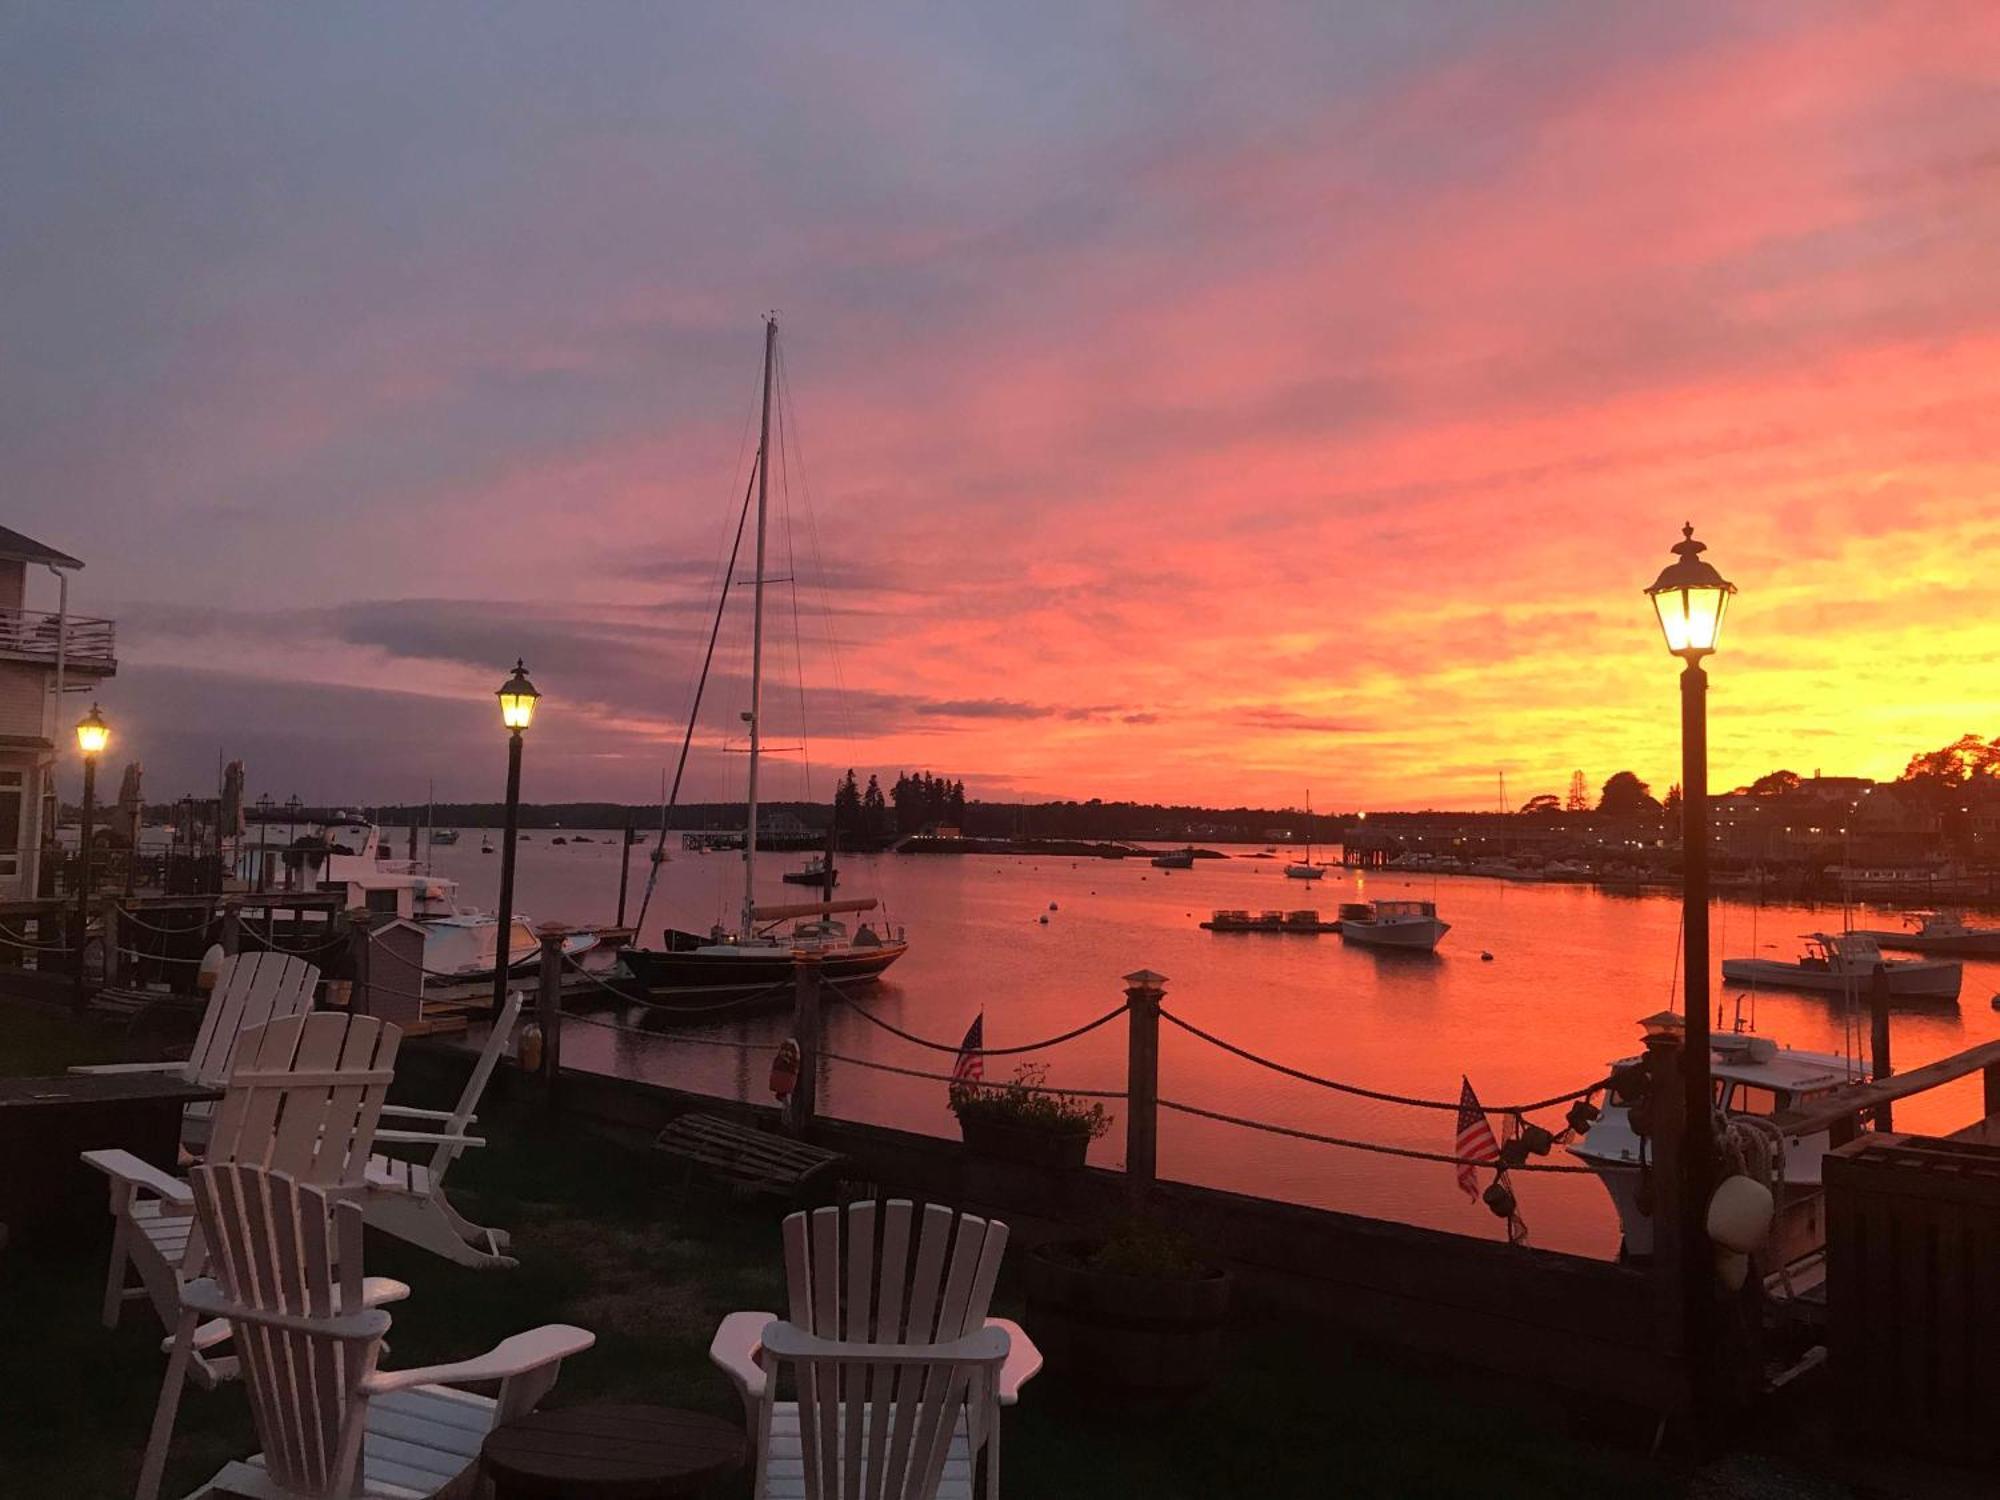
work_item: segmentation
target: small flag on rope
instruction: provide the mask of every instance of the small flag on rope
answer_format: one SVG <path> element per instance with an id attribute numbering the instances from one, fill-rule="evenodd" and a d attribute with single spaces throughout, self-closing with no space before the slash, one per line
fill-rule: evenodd
<path id="1" fill-rule="evenodd" d="M 952 1070 L 952 1087 L 978 1084 L 983 1081 L 983 1010 L 975 1019 L 966 1032 Z"/>
<path id="2" fill-rule="evenodd" d="M 1475 1163 L 1486 1162 L 1498 1164 L 1500 1157 L 1498 1141 L 1466 1077 L 1462 1074 L 1462 1089 L 1458 1115 L 1455 1154 L 1460 1160 L 1457 1170 L 1457 1183 L 1475 1202 L 1479 1197 Z"/>

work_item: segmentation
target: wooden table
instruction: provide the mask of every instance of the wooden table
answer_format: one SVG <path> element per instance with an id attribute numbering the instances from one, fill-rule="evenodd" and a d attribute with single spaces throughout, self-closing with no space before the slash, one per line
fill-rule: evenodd
<path id="1" fill-rule="evenodd" d="M 95 1239 L 110 1240 L 105 1177 L 78 1161 L 81 1151 L 120 1147 L 169 1172 L 175 1171 L 183 1110 L 190 1103 L 222 1097 L 220 1089 L 191 1083 L 177 1073 L 129 1073 L 0 1078 L 0 1223 L 8 1224 L 11 1241 L 18 1245 L 81 1246 Z"/>
<path id="2" fill-rule="evenodd" d="M 747 1443 L 740 1425 L 704 1414 L 648 1405 L 593 1405 L 532 1413 L 493 1431 L 484 1444 L 481 1463 L 500 1500 L 653 1500 L 702 1494 L 710 1485 L 738 1470 L 746 1460 Z"/>

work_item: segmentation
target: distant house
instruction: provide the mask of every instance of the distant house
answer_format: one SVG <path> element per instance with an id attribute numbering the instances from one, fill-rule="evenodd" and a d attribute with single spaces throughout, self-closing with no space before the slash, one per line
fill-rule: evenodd
<path id="1" fill-rule="evenodd" d="M 83 566 L 82 561 L 0 526 L 0 900 L 30 898 L 38 891 L 40 846 L 54 833 L 54 768 L 58 753 L 101 682 L 115 673 L 115 626 L 110 620 L 68 613 L 68 577 Z M 31 570 L 48 569 L 57 579 L 58 608 L 53 612 L 26 608 Z"/>

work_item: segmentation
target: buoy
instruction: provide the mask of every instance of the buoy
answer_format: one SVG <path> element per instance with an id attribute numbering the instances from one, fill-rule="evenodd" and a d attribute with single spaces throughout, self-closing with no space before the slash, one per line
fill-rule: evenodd
<path id="1" fill-rule="evenodd" d="M 516 1043 L 517 1062 L 522 1072 L 530 1075 L 540 1073 L 544 1046 L 543 1034 L 538 1023 L 531 1021 L 520 1028 Z"/>
<path id="2" fill-rule="evenodd" d="M 787 1099 L 794 1090 L 800 1073 L 801 1053 L 795 1040 L 787 1037 L 773 1057 L 769 1078 L 769 1087 L 774 1096 L 781 1100 Z"/>
<path id="3" fill-rule="evenodd" d="M 1039 916 L 1037 920 L 1042 925 L 1048 925 L 1048 917 L 1045 912 Z"/>
<path id="4" fill-rule="evenodd" d="M 1718 1277 L 1726 1288 L 1732 1292 L 1739 1291 L 1745 1283 L 1750 1265 L 1749 1255 L 1719 1247 L 1715 1250 L 1715 1264 Z"/>
<path id="5" fill-rule="evenodd" d="M 1761 1245 L 1770 1232 L 1776 1205 L 1770 1188 L 1748 1176 L 1738 1174 L 1728 1177 L 1717 1187 L 1708 1206 L 1706 1224 L 1708 1235 L 1719 1246 L 1745 1254 Z"/>
<path id="6" fill-rule="evenodd" d="M 197 989 L 204 994 L 211 992 L 217 983 L 226 956 L 223 947 L 218 943 L 211 945 L 204 953 L 197 972 Z"/>
<path id="7" fill-rule="evenodd" d="M 1052 900 L 1048 906 L 1048 910 L 1053 912 L 1058 910 L 1058 904 Z"/>
<path id="8" fill-rule="evenodd" d="M 1486 962 L 1490 962 L 1494 960 L 1494 956 L 1491 951 L 1482 950 L 1480 954 L 1481 961 Z"/>

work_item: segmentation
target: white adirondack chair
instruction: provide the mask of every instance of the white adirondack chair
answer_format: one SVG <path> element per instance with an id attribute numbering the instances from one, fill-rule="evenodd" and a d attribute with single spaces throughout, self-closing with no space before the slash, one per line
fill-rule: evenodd
<path id="1" fill-rule="evenodd" d="M 209 1163 L 249 1163 L 286 1172 L 304 1183 L 359 1196 L 401 1037 L 400 1028 L 370 1017 L 323 1012 L 285 1018 L 243 1032 L 210 1140 Z M 204 1272 L 205 1257 L 189 1185 L 122 1149 L 83 1152 L 82 1160 L 111 1177 L 110 1204 L 116 1226 L 101 1316 L 107 1327 L 116 1327 L 125 1300 L 148 1296 L 166 1327 L 173 1327 L 181 1311 L 184 1282 Z M 232 1372 L 226 1364 L 196 1361 L 195 1378 L 206 1386 Z M 139 1288 L 125 1288 L 127 1264 L 139 1274 Z"/>
<path id="2" fill-rule="evenodd" d="M 880 1490 L 898 1500 L 934 1495 L 971 1500 L 974 1461 L 990 1440 L 989 1489 L 997 1482 L 997 1408 L 1015 1403 L 1021 1385 L 1041 1369 L 1041 1355 L 1024 1331 L 1010 1321 L 986 1317 L 1009 1232 L 1006 1225 L 937 1205 L 888 1200 L 791 1214 L 782 1225 L 793 1333 L 824 1343 L 851 1346 L 838 1355 L 790 1342 L 791 1354 L 774 1351 L 767 1341 L 776 1319 L 768 1312 L 737 1312 L 725 1317 L 711 1344 L 711 1358 L 739 1389 L 757 1456 L 762 1496 L 820 1495 L 806 1486 L 809 1473 L 824 1481 L 827 1445 L 801 1417 L 801 1402 L 777 1402 L 769 1364 L 773 1359 L 832 1360 L 859 1382 L 862 1366 L 874 1368 L 865 1385 L 849 1384 L 843 1420 L 854 1433 L 877 1420 L 857 1392 L 883 1390 L 879 1366 L 933 1363 L 946 1374 L 951 1420 L 946 1459 L 933 1487 Z M 905 1397 L 933 1390 L 929 1375 L 893 1384 Z M 996 1347 L 1000 1355 L 991 1378 L 954 1375 L 983 1367 Z M 869 1483 L 927 1478 L 907 1467 Z M 966 1341 L 990 1332 L 1000 1340 Z M 835 1456 L 854 1454 L 851 1440 Z"/>
<path id="3" fill-rule="evenodd" d="M 405 1160 L 381 1153 L 372 1155 L 367 1165 L 365 1206 L 368 1224 L 464 1265 L 482 1269 L 513 1268 L 519 1261 L 507 1254 L 511 1239 L 506 1231 L 478 1226 L 460 1215 L 445 1195 L 444 1180 L 452 1163 L 474 1139 L 466 1134 L 495 1067 L 509 1045 L 523 1001 L 520 991 L 510 991 L 454 1109 L 443 1112 L 386 1104 L 382 1116 L 432 1123 L 429 1128 L 379 1130 L 375 1141 L 433 1147 L 428 1162 Z"/>
<path id="4" fill-rule="evenodd" d="M 772 1369 L 760 1403 L 755 1497 L 764 1500 L 972 1500 L 974 1432 L 985 1433 L 985 1500 L 998 1500 L 1000 1455 L 997 1386 L 1012 1343 L 1006 1331 L 990 1325 L 943 1343 L 889 1344 L 822 1339 L 784 1322 L 771 1322 L 763 1332 L 763 1352 Z M 775 1402 L 776 1379 L 786 1364 L 793 1366 L 799 1400 L 795 1403 Z"/>
<path id="5" fill-rule="evenodd" d="M 224 959 L 188 1058 L 178 1061 L 80 1066 L 69 1069 L 73 1073 L 176 1073 L 195 1083 L 218 1088 L 226 1081 L 232 1052 L 242 1031 L 311 1010 L 320 977 L 318 968 L 295 956 L 272 951 L 233 955 Z M 198 1154 L 205 1148 L 216 1105 L 209 1100 L 189 1105 L 183 1115 L 182 1145 L 187 1151 Z"/>
<path id="6" fill-rule="evenodd" d="M 482 1442 L 494 1426 L 530 1411 L 557 1381 L 561 1360 L 594 1344 L 590 1331 L 552 1324 L 512 1337 L 471 1361 L 389 1372 L 376 1368 L 391 1317 L 369 1303 L 361 1277 L 363 1209 L 354 1199 L 254 1165 L 200 1166 L 191 1173 L 193 1202 L 210 1255 L 210 1274 L 188 1285 L 136 1492 L 137 1500 L 157 1500 L 182 1389 L 202 1338 L 231 1337 L 238 1347 L 262 1454 L 226 1466 L 195 1494 L 223 1493 L 265 1500 L 403 1500 L 470 1491 Z M 463 1383 L 499 1381 L 497 1398 L 455 1389 Z"/>

